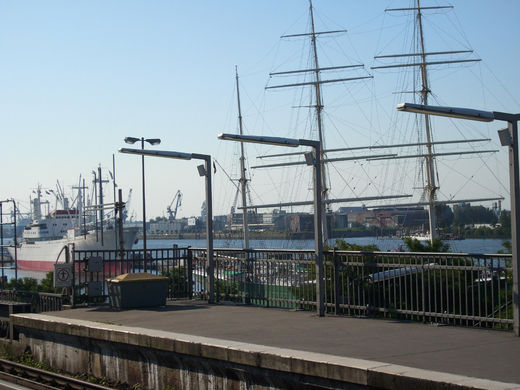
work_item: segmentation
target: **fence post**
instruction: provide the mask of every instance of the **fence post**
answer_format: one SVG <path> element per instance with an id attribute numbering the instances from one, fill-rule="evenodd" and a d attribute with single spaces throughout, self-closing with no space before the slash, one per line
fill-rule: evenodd
<path id="1" fill-rule="evenodd" d="M 193 256 L 191 248 L 187 247 L 187 268 L 188 276 L 187 274 L 188 280 L 188 295 L 189 299 L 193 299 L 193 282 L 194 284 L 193 277 Z"/>
<path id="2" fill-rule="evenodd" d="M 246 257 L 245 262 L 246 266 L 245 285 L 245 304 L 249 305 L 251 304 L 251 300 L 252 278 L 252 260 L 250 257 L 250 253 L 248 249 L 246 247 L 245 252 Z"/>
<path id="3" fill-rule="evenodd" d="M 341 265 L 336 251 L 337 250 L 336 246 L 333 250 L 334 278 L 334 295 L 335 309 L 335 313 L 337 316 L 340 310 L 340 304 L 339 300 L 340 294 L 340 285 L 339 287 L 340 281 L 340 269 Z"/>
<path id="4" fill-rule="evenodd" d="M 67 245 L 66 250 L 66 262 L 68 262 L 72 259 L 72 277 L 71 296 L 71 305 L 73 309 L 75 306 L 75 257 L 75 253 L 74 248 L 75 250 L 74 244 L 72 244 L 72 257 L 69 251 L 69 247 Z"/>
<path id="5" fill-rule="evenodd" d="M 424 258 L 425 257 L 421 256 L 421 266 L 422 270 L 421 275 L 421 287 L 422 303 L 423 319 L 423 323 L 426 323 L 426 306 L 425 301 L 426 303 L 425 290 L 425 282 L 424 275 L 425 271 L 424 264 Z"/>
<path id="6" fill-rule="evenodd" d="M 119 245 L 120 257 L 120 272 L 123 273 L 128 272 L 128 266 L 124 268 L 124 256 L 125 252 L 124 245 L 124 240 L 123 217 L 123 210 L 126 204 L 122 200 L 122 191 L 120 188 L 118 191 L 118 201 L 116 204 L 116 212 L 118 216 L 117 220 L 118 224 Z"/>

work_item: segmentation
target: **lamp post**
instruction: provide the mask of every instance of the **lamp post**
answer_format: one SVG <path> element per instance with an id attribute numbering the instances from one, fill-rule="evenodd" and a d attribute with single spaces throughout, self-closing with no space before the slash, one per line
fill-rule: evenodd
<path id="1" fill-rule="evenodd" d="M 520 296 L 519 298 L 520 268 L 518 262 L 520 258 L 520 232 L 518 224 L 518 213 L 520 213 L 520 192 L 518 143 L 518 122 L 520 119 L 520 114 L 516 114 L 492 111 L 484 111 L 466 108 L 433 106 L 408 103 L 402 103 L 397 106 L 397 110 L 408 112 L 450 117 L 469 120 L 489 122 L 496 120 L 504 121 L 508 123 L 508 127 L 498 131 L 499 136 L 502 146 L 508 146 L 509 158 L 510 191 L 511 205 L 511 220 L 512 252 L 513 286 L 512 292 L 513 296 L 513 329 L 516 336 L 520 336 Z"/>
<path id="2" fill-rule="evenodd" d="M 325 315 L 325 295 L 323 282 L 324 278 L 323 250 L 322 233 L 322 199 L 320 142 L 315 140 L 260 136 L 231 134 L 222 133 L 218 135 L 218 139 L 233 141 L 265 144 L 290 147 L 309 146 L 313 148 L 314 153 L 305 153 L 305 159 L 308 165 L 313 165 L 314 183 L 314 227 L 315 255 L 317 271 L 316 301 L 318 314 L 320 317 Z"/>
<path id="3" fill-rule="evenodd" d="M 147 271 L 147 251 L 146 228 L 146 212 L 145 189 L 145 174 L 144 159 L 144 155 L 142 155 L 142 191 L 143 213 L 143 241 L 144 271 Z M 160 144 L 161 140 L 157 138 L 152 138 L 146 139 L 143 137 L 139 138 L 131 137 L 125 137 L 124 139 L 125 143 L 129 144 L 133 144 L 141 140 L 141 149 L 144 150 L 144 143 L 146 142 L 152 145 L 156 145 Z"/>
<path id="4" fill-rule="evenodd" d="M 171 151 L 145 150 L 121 148 L 118 152 L 130 154 L 137 154 L 143 156 L 151 156 L 167 158 L 187 160 L 196 159 L 202 160 L 206 163 L 197 167 L 200 176 L 205 176 L 205 182 L 206 214 L 206 225 L 207 265 L 207 270 L 209 289 L 208 303 L 214 303 L 214 268 L 213 233 L 212 221 L 213 217 L 212 206 L 211 155 L 192 153 L 187 153 Z"/>

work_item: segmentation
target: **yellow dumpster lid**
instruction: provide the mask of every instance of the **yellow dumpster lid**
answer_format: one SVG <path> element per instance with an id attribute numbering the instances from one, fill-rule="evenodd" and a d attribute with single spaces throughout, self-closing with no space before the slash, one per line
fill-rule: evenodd
<path id="1" fill-rule="evenodd" d="M 144 273 L 130 273 L 122 274 L 112 279 L 108 280 L 109 282 L 114 283 L 130 283 L 134 282 L 153 281 L 161 281 L 170 279 L 164 276 L 161 276 L 143 272 Z"/>

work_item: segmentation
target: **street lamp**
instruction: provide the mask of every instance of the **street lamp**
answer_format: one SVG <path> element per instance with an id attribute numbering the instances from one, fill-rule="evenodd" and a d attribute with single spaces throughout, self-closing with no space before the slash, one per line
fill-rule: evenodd
<path id="1" fill-rule="evenodd" d="M 515 335 L 520 336 L 520 299 L 519 294 L 520 268 L 518 262 L 520 258 L 520 249 L 518 245 L 520 241 L 520 233 L 518 223 L 518 213 L 520 213 L 520 194 L 518 142 L 518 122 L 520 119 L 520 114 L 516 114 L 492 111 L 484 111 L 464 108 L 432 106 L 408 103 L 402 103 L 397 105 L 397 110 L 408 112 L 451 117 L 461 119 L 489 122 L 496 120 L 504 121 L 508 123 L 508 127 L 498 131 L 500 141 L 502 146 L 508 146 L 509 152 L 510 193 L 511 201 L 511 224 L 512 246 L 513 288 L 512 290 L 513 300 L 513 328 Z"/>
<path id="2" fill-rule="evenodd" d="M 145 190 L 145 176 L 144 159 L 144 155 L 142 155 L 142 191 L 143 213 L 143 243 L 144 265 L 144 271 L 146 272 L 147 268 L 146 264 L 147 252 L 146 227 L 146 213 Z M 131 137 L 125 137 L 124 139 L 125 143 L 129 144 L 133 144 L 141 140 L 141 149 L 144 150 L 144 143 L 146 142 L 152 145 L 157 145 L 161 143 L 161 140 L 157 138 L 152 138 L 146 139 L 143 137 L 139 138 Z"/>
<path id="3" fill-rule="evenodd" d="M 317 269 L 317 307 L 319 316 L 324 316 L 325 312 L 324 275 L 323 253 L 322 230 L 322 226 L 321 222 L 322 218 L 322 198 L 321 171 L 320 142 L 315 140 L 286 138 L 265 136 L 244 135 L 222 133 L 217 136 L 222 140 L 266 144 L 271 145 L 292 147 L 305 146 L 311 146 L 315 153 L 306 153 L 305 156 L 306 163 L 313 166 L 314 180 L 314 226 L 315 254 Z"/>
<path id="4" fill-rule="evenodd" d="M 211 169 L 211 156 L 209 155 L 193 153 L 187 153 L 171 151 L 145 150 L 122 148 L 118 152 L 130 154 L 137 154 L 143 156 L 141 157 L 148 156 L 187 160 L 195 159 L 204 160 L 205 164 L 197 167 L 200 176 L 205 176 L 206 215 L 206 227 L 207 265 L 207 270 L 209 289 L 208 303 L 214 303 L 214 264 L 213 241 L 213 232 L 212 221 L 213 217 L 212 206 L 212 192 Z"/>

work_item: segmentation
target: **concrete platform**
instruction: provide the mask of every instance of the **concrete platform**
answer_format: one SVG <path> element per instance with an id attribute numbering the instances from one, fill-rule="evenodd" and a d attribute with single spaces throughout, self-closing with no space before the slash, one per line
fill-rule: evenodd
<path id="1" fill-rule="evenodd" d="M 366 319 L 328 316 L 321 319 L 312 313 L 279 309 L 269 309 L 238 305 L 209 305 L 199 301 L 177 301 L 160 308 L 136 309 L 119 311 L 106 306 L 83 308 L 43 314 L 21 314 L 15 316 L 14 324 L 21 327 L 38 326 L 36 322 L 49 323 L 42 328 L 59 328 L 58 324 L 72 326 L 81 332 L 81 327 L 103 330 L 108 333 L 120 330 L 127 334 L 157 334 L 161 337 L 200 343 L 214 346 L 215 356 L 219 355 L 219 348 L 226 348 L 226 357 L 231 356 L 229 351 L 235 347 L 255 354 L 267 352 L 271 355 L 313 362 L 335 362 L 341 366 L 380 375 L 384 374 L 394 378 L 394 384 L 385 388 L 395 388 L 395 377 L 405 376 L 431 384 L 436 382 L 443 385 L 437 388 L 481 388 L 520 389 L 520 339 L 509 332 L 427 325 L 391 320 Z M 388 376 L 371 384 L 378 386 L 389 380 Z M 369 380 L 365 378 L 357 384 L 364 384 Z"/>

